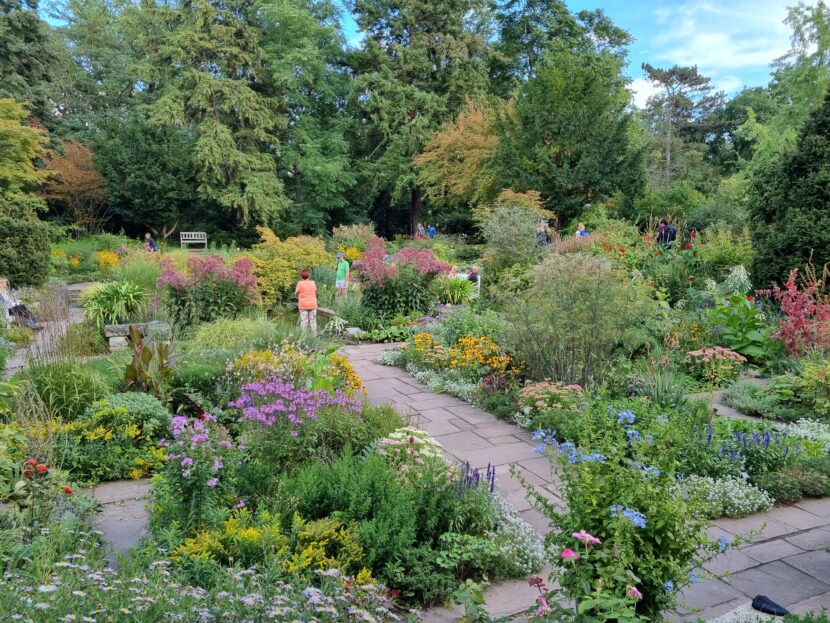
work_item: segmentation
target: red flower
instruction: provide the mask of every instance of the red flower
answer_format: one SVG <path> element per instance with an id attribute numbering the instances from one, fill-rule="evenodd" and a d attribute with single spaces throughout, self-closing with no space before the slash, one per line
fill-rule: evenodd
<path id="1" fill-rule="evenodd" d="M 34 466 L 37 464 L 36 460 L 32 459 L 30 459 L 26 461 L 26 465 L 33 466 Z"/>
<path id="2" fill-rule="evenodd" d="M 68 486 L 64 486 L 63 489 L 63 490 L 66 495 L 71 495 L 73 494 L 73 490 Z"/>
<path id="3" fill-rule="evenodd" d="M 38 464 L 36 467 L 37 471 L 42 474 L 47 472 L 48 470 L 47 466 L 42 464 Z"/>
<path id="4" fill-rule="evenodd" d="M 751 302 L 754 301 L 754 297 L 752 295 L 748 295 L 747 297 L 747 301 Z"/>
<path id="5" fill-rule="evenodd" d="M 808 287 L 814 287 L 814 285 L 815 285 L 813 281 L 808 281 L 807 283 Z"/>
<path id="6" fill-rule="evenodd" d="M 392 588 L 391 588 L 387 590 L 386 599 L 391 600 L 395 600 L 400 599 L 401 594 L 399 590 Z"/>
<path id="7" fill-rule="evenodd" d="M 23 477 L 29 479 L 27 478 L 31 478 L 32 474 L 32 470 L 30 469 L 24 469 L 23 473 Z"/>
<path id="8" fill-rule="evenodd" d="M 618 251 L 622 254 L 625 254 L 626 251 L 624 247 L 619 247 Z"/>
<path id="9" fill-rule="evenodd" d="M 696 236 L 696 230 L 692 229 L 690 232 L 690 236 L 691 238 L 695 238 Z"/>
<path id="10" fill-rule="evenodd" d="M 684 249 L 688 250 L 692 249 L 692 245 L 690 242 L 686 242 L 684 245 Z"/>

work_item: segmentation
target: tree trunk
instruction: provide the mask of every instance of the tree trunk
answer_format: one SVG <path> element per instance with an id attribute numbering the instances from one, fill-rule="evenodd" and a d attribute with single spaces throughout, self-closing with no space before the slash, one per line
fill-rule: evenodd
<path id="1" fill-rule="evenodd" d="M 294 186 L 295 214 L 296 222 L 298 226 L 302 226 L 302 203 L 303 199 L 302 188 L 302 173 L 299 166 L 299 163 L 295 163 L 293 168 Z"/>
<path id="2" fill-rule="evenodd" d="M 410 221 L 411 232 L 413 236 L 415 234 L 417 225 L 421 218 L 422 202 L 421 188 L 417 185 L 412 188 Z"/>
<path id="3" fill-rule="evenodd" d="M 665 186 L 669 186 L 671 183 L 671 143 L 672 125 L 671 120 L 667 120 L 666 126 L 665 145 L 665 165 L 664 182 Z"/>

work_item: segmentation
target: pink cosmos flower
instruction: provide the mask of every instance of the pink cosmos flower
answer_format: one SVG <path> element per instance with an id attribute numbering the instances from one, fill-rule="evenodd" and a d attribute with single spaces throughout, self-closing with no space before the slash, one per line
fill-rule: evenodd
<path id="1" fill-rule="evenodd" d="M 626 594 L 627 597 L 630 597 L 636 600 L 642 599 L 643 596 L 641 592 L 635 587 L 630 587 Z"/>
<path id="2" fill-rule="evenodd" d="M 548 613 L 549 607 L 544 596 L 539 596 L 536 600 L 539 606 L 537 613 L 537 616 L 543 616 Z"/>
<path id="3" fill-rule="evenodd" d="M 580 542 L 585 546 L 598 545 L 602 543 L 600 539 L 588 533 L 584 529 L 577 532 L 572 533 L 572 537 Z"/>
<path id="4" fill-rule="evenodd" d="M 561 553 L 561 558 L 564 560 L 570 559 L 579 560 L 580 556 L 576 552 L 569 548 L 564 548 Z"/>

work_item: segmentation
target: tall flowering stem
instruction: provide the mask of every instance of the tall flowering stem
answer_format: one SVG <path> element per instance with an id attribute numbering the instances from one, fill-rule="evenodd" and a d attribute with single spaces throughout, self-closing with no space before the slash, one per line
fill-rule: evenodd
<path id="1" fill-rule="evenodd" d="M 211 504 L 220 503 L 225 492 L 230 490 L 234 471 L 238 461 L 240 446 L 233 442 L 226 428 L 218 422 L 215 416 L 206 413 L 193 420 L 182 416 L 175 416 L 171 422 L 172 440 L 161 440 L 160 445 L 165 451 L 167 481 L 177 490 L 181 503 L 178 508 L 181 516 L 176 518 L 186 530 L 195 530 L 201 527 Z"/>

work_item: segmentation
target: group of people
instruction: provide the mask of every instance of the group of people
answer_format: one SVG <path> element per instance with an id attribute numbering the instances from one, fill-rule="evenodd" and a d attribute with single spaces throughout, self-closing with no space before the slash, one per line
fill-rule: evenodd
<path id="1" fill-rule="evenodd" d="M 463 279 L 471 282 L 478 286 L 480 282 L 480 275 L 478 266 L 468 265 L 461 271 L 458 267 L 454 266 L 451 267 L 448 277 L 451 279 Z"/>
<path id="2" fill-rule="evenodd" d="M 659 220 L 655 236 L 658 243 L 667 248 L 672 246 L 676 239 L 677 235 L 676 227 L 665 218 Z M 536 242 L 538 246 L 543 247 L 548 245 L 553 240 L 556 235 L 555 230 L 551 229 L 546 219 L 540 219 L 539 223 L 536 230 Z M 574 234 L 577 239 L 588 237 L 591 233 L 586 228 L 585 224 L 580 222 L 577 226 Z"/>
<path id="3" fill-rule="evenodd" d="M 433 225 L 417 223 L 416 227 L 415 236 L 416 239 L 434 239 L 437 235 L 437 228 Z"/>

